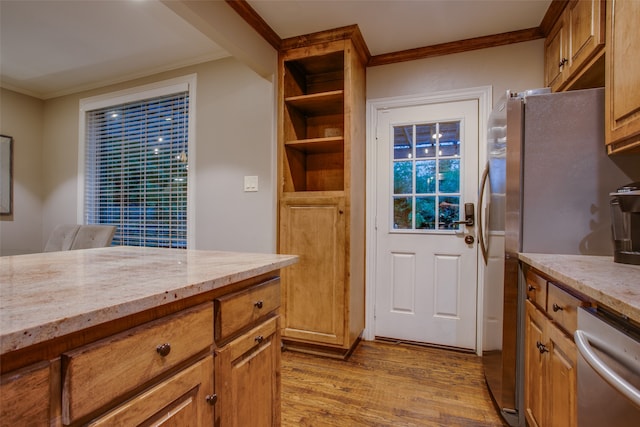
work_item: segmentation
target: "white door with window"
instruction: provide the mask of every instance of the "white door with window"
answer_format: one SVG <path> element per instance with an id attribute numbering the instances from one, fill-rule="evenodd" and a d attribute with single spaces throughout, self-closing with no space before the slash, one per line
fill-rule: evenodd
<path id="1" fill-rule="evenodd" d="M 465 203 L 472 203 L 475 211 L 478 183 L 478 99 L 379 110 L 377 114 L 376 245 L 375 336 L 468 349 L 476 349 L 477 249 L 474 226 L 457 223 L 465 220 Z"/>

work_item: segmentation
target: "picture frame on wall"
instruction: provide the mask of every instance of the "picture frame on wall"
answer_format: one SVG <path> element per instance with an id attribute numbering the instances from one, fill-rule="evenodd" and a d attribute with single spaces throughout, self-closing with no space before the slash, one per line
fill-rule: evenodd
<path id="1" fill-rule="evenodd" d="M 12 210 L 13 194 L 13 169 L 13 138 L 5 135 L 0 135 L 0 215 L 10 215 L 14 212 Z"/>

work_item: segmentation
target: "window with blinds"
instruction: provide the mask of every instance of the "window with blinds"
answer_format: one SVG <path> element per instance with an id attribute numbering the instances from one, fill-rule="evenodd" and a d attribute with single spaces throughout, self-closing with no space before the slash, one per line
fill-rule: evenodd
<path id="1" fill-rule="evenodd" d="M 106 224 L 118 226 L 112 245 L 125 245 L 176 248 L 187 248 L 187 205 L 189 94 L 185 91 L 92 110 L 85 112 L 85 160 L 84 217 L 86 224 Z"/>

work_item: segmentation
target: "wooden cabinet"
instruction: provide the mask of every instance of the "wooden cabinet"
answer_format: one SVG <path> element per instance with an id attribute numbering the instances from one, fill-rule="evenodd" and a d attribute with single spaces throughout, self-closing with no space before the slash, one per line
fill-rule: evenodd
<path id="1" fill-rule="evenodd" d="M 577 426 L 577 385 L 576 380 L 577 350 L 572 337 L 577 325 L 577 308 L 588 303 L 567 292 L 530 269 L 525 268 L 525 275 L 528 292 L 532 292 L 532 288 L 545 288 L 546 300 L 532 297 L 542 293 L 529 294 L 526 302 L 524 327 L 525 331 L 524 353 L 525 361 L 525 389 L 524 396 L 525 416 L 527 424 L 531 427 L 561 426 L 566 427 Z"/>
<path id="2" fill-rule="evenodd" d="M 572 89 L 581 89 L 591 87 L 601 87 L 604 83 L 604 54 L 605 32 L 605 0 L 572 0 L 567 5 L 545 40 L 545 63 L 544 67 L 545 85 L 551 87 L 553 91 Z"/>
<path id="3" fill-rule="evenodd" d="M 148 425 L 157 426 L 210 426 L 214 417 L 214 405 L 216 401 L 216 396 L 213 392 L 213 356 L 210 355 L 182 370 L 176 374 L 87 424 L 92 427 Z"/>
<path id="4" fill-rule="evenodd" d="M 345 356 L 354 346 L 364 327 L 365 189 L 365 64 L 369 55 L 356 25 L 339 29 L 284 40 L 279 56 L 279 115 L 278 128 L 279 150 L 279 216 L 278 249 L 280 253 L 300 255 L 300 262 L 283 274 L 282 338 L 288 348 Z"/>
<path id="5" fill-rule="evenodd" d="M 525 341 L 524 345 L 525 363 L 525 416 L 528 424 L 532 427 L 545 425 L 543 419 L 545 407 L 544 408 L 546 376 L 545 372 L 547 356 L 539 350 L 539 345 L 545 342 L 545 333 L 548 327 L 548 321 L 542 312 L 534 307 L 530 301 L 526 301 L 525 326 Z"/>
<path id="6" fill-rule="evenodd" d="M 640 66 L 640 30 L 638 26 L 638 20 L 640 16 L 640 2 L 636 1 L 616 0 L 609 0 L 607 4 L 607 26 L 606 31 L 607 39 L 605 101 L 606 105 L 605 134 L 607 149 L 610 154 L 625 151 L 640 151 L 640 74 L 638 70 Z"/>
<path id="7" fill-rule="evenodd" d="M 345 330 L 344 326 L 346 285 L 345 280 L 345 218 L 343 197 L 315 197 L 288 198 L 281 202 L 280 219 L 280 245 L 295 254 L 303 254 L 300 264 L 283 273 L 283 336 L 287 339 L 341 346 L 345 343 Z"/>
<path id="8" fill-rule="evenodd" d="M 220 426 L 239 427 L 249 426 L 256 427 L 274 427 L 280 425 L 280 351 L 278 325 L 279 318 L 276 316 L 234 339 L 217 352 L 216 363 L 216 390 L 219 400 L 217 418 Z"/>
<path id="9" fill-rule="evenodd" d="M 0 380 L 0 426 L 22 425 L 29 419 L 29 425 L 72 426 L 84 425 L 97 426 L 159 425 L 168 426 L 280 426 L 280 420 L 280 289 L 279 276 L 269 273 L 229 285 L 233 291 L 214 291 L 194 296 L 187 302 L 178 302 L 133 315 L 89 331 L 82 331 L 70 338 L 43 343 L 43 347 L 55 349 L 68 346 L 52 360 L 35 363 L 3 374 Z M 20 362 L 10 359 L 12 365 Z M 96 341 L 94 334 L 101 334 Z"/>
<path id="10" fill-rule="evenodd" d="M 209 350 L 213 343 L 213 308 L 210 302 L 147 324 L 65 353 L 62 357 L 63 375 L 62 402 L 62 417 L 64 425 L 69 425 L 94 413 L 114 401 L 128 397 L 143 384 L 147 384 L 162 374 Z M 206 393 L 213 393 L 213 389 L 209 389 Z"/>
<path id="11" fill-rule="evenodd" d="M 50 377 L 52 373 L 50 362 L 42 362 L 2 376 L 0 380 L 0 395 L 2 399 L 0 406 L 0 426 L 5 427 L 16 426 L 24 424 L 25 420 L 29 420 L 30 425 L 50 425 L 49 420 L 54 414 L 53 402 L 56 396 L 51 385 Z"/>
<path id="12" fill-rule="evenodd" d="M 215 300 L 216 320 L 222 319 L 226 324 L 216 330 L 216 391 L 218 400 L 215 425 L 235 427 L 253 426 L 258 427 L 272 427 L 280 425 L 280 340 L 279 326 L 280 280 L 273 280 L 240 292 L 230 294 Z"/>
<path id="13" fill-rule="evenodd" d="M 535 307 L 531 302 L 526 301 L 525 330 L 525 416 L 529 426 L 561 426 L 566 427 L 577 426 L 576 381 L 577 350 L 573 341 L 547 318 L 543 312 Z"/>
<path id="14" fill-rule="evenodd" d="M 47 253 L 1 261 L 0 274 L 3 295 L 12 295 L 13 299 L 3 302 L 0 362 L 0 425 L 15 426 L 26 425 L 49 426 L 111 425 L 240 426 L 280 425 L 280 340 L 278 319 L 280 306 L 280 269 L 298 261 L 295 256 L 170 249 L 113 247 L 98 251 L 84 250 Z M 75 292 L 52 292 L 50 284 L 33 278 L 56 277 L 56 288 L 79 290 Z M 23 315 L 27 305 L 33 315 Z"/>

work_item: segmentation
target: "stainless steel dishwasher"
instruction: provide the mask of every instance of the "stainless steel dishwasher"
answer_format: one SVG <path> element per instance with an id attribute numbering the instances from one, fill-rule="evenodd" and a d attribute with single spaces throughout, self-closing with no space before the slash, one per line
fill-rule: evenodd
<path id="1" fill-rule="evenodd" d="M 578 328 L 573 336 L 578 349 L 577 385 L 578 427 L 598 426 L 635 427 L 640 426 L 640 328 L 620 316 L 598 309 L 580 308 L 578 312 Z"/>

